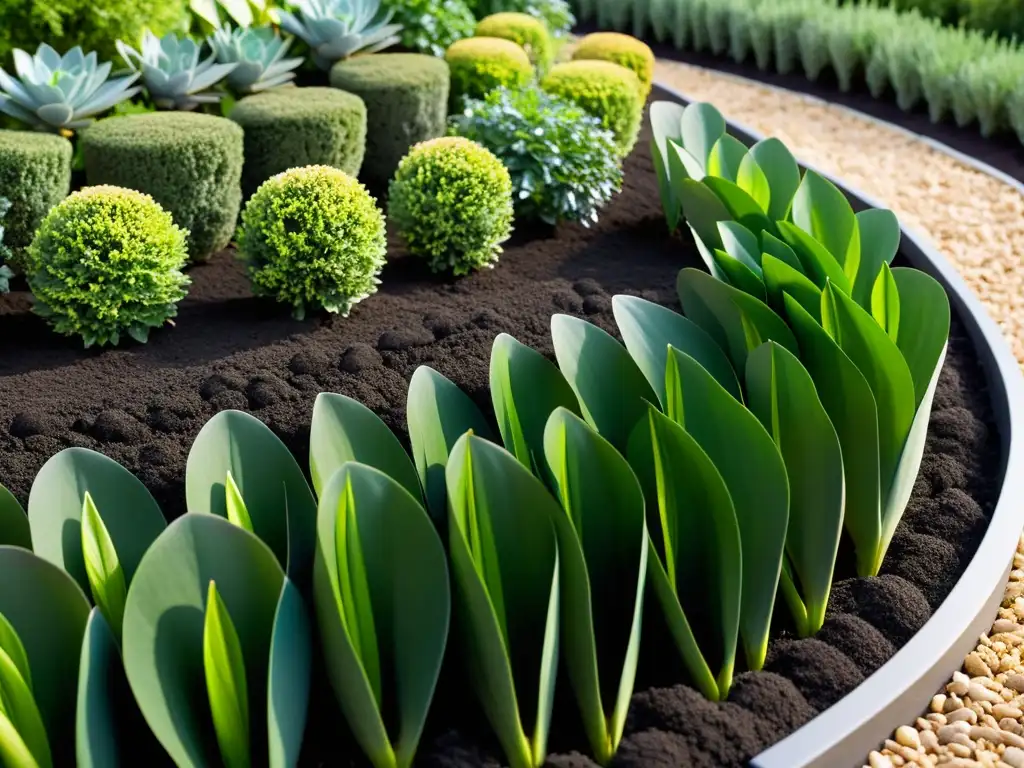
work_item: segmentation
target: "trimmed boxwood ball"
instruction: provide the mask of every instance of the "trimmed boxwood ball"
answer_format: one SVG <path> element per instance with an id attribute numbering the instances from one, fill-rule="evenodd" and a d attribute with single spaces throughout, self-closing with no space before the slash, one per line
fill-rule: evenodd
<path id="1" fill-rule="evenodd" d="M 461 137 L 443 137 L 419 144 L 403 159 L 389 188 L 389 216 L 405 239 L 411 253 L 425 259 L 434 272 L 450 270 L 456 275 L 464 275 L 475 269 L 493 266 L 501 252 L 501 244 L 511 235 L 513 214 L 512 187 L 509 172 L 495 155 L 481 145 Z"/>
<path id="2" fill-rule="evenodd" d="M 521 46 L 527 53 L 533 65 L 543 72 L 549 68 L 554 56 L 554 43 L 544 21 L 524 13 L 510 12 L 501 12 L 485 17 L 477 23 L 475 36 L 499 38 L 509 40 Z"/>
<path id="3" fill-rule="evenodd" d="M 346 316 L 353 305 L 376 292 L 386 253 L 385 217 L 363 185 L 339 169 L 322 165 L 291 169 L 266 181 L 246 204 L 238 237 L 239 250 L 248 267 L 254 293 L 271 297 L 292 306 L 295 317 L 302 319 L 308 311 L 323 309 Z"/>
<path id="4" fill-rule="evenodd" d="M 331 70 L 331 85 L 359 96 L 366 104 L 367 118 L 366 150 L 361 175 L 371 186 L 383 188 L 393 175 L 400 161 L 414 144 L 444 135 L 450 84 L 449 67 L 442 59 L 422 54 L 400 53 L 395 54 L 380 53 L 372 55 L 354 57 L 337 63 Z"/>
<path id="5" fill-rule="evenodd" d="M 585 36 L 579 43 L 573 53 L 573 60 L 603 60 L 610 61 L 625 67 L 634 72 L 640 81 L 641 87 L 641 96 L 645 101 L 652 87 L 655 62 L 655 55 L 649 46 L 632 36 L 615 32 L 597 32 Z"/>
<path id="6" fill-rule="evenodd" d="M 329 87 L 290 88 L 284 87 L 249 96 L 239 101 L 230 114 L 230 118 L 244 129 L 244 146 L 243 191 L 248 198 L 264 181 L 288 169 L 312 165 L 324 165 L 337 168 L 354 177 L 359 174 L 364 158 L 367 133 L 367 112 L 365 104 L 359 96 Z"/>
<path id="7" fill-rule="evenodd" d="M 458 41 L 449 48 L 445 55 L 451 74 L 451 103 L 453 111 L 460 110 L 463 98 L 482 98 L 489 92 L 498 87 L 519 87 L 527 85 L 533 78 L 534 71 L 525 49 L 512 41 L 493 37 L 474 37 Z"/>
<path id="8" fill-rule="evenodd" d="M 185 296 L 189 279 L 180 271 L 187 261 L 186 232 L 175 224 L 171 215 L 145 193 L 112 186 L 92 186 L 73 193 L 47 213 L 28 251 L 26 271 L 35 302 L 34 309 L 60 334 L 81 336 L 86 346 L 117 344 L 125 334 L 141 342 L 147 341 L 150 329 L 161 326 L 177 313 L 176 303 Z"/>
<path id="9" fill-rule="evenodd" d="M 243 163 L 243 131 L 236 123 L 220 117 L 186 112 L 159 112 L 104 119 L 89 127 L 81 136 L 88 183 L 98 185 L 114 185 L 138 190 L 148 194 L 172 215 L 177 224 L 188 231 L 189 256 L 194 261 L 202 261 L 228 244 L 234 232 L 241 203 L 241 178 Z"/>
<path id="10" fill-rule="evenodd" d="M 63 137 L 46 133 L 0 130 L 0 195 L 8 200 L 11 206 L 3 220 L 5 245 L 12 249 L 16 264 L 21 261 L 20 252 L 29 245 L 40 223 L 51 208 L 67 196 L 70 190 L 71 176 L 72 144 Z"/>
<path id="11" fill-rule="evenodd" d="M 612 131 L 622 156 L 627 155 L 636 143 L 641 123 L 644 102 L 640 96 L 640 81 L 631 70 L 612 62 L 597 60 L 575 60 L 555 65 L 542 81 L 541 86 L 546 91 L 574 102 L 601 120 L 603 127 Z"/>

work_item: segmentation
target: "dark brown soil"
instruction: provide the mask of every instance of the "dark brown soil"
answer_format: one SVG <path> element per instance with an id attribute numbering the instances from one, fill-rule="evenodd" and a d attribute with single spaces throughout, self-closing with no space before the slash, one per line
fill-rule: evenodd
<path id="1" fill-rule="evenodd" d="M 625 188 L 592 230 L 564 225 L 556 231 L 520 229 L 496 268 L 458 281 L 432 277 L 395 243 L 379 294 L 360 304 L 348 319 L 323 317 L 298 323 L 282 308 L 251 296 L 243 270 L 230 251 L 191 271 L 193 285 L 175 326 L 154 333 L 149 344 L 104 351 L 83 351 L 76 342 L 55 337 L 29 310 L 31 298 L 21 289 L 0 300 L 0 477 L 24 502 L 36 471 L 49 456 L 67 446 L 88 446 L 117 459 L 146 482 L 170 517 L 184 512 L 183 476 L 188 448 L 204 422 L 222 408 L 246 409 L 268 423 L 305 465 L 310 415 L 315 395 L 326 389 L 359 398 L 403 435 L 406 385 L 415 367 L 427 363 L 455 381 L 489 411 L 488 363 L 492 338 L 503 330 L 550 355 L 549 320 L 558 311 L 582 316 L 614 333 L 610 302 L 615 293 L 632 293 L 679 309 L 673 285 L 679 268 L 700 264 L 691 242 L 666 235 L 645 133 L 626 165 Z M 992 495 L 999 484 L 997 446 L 984 377 L 963 327 L 954 320 L 949 354 L 941 377 L 923 470 L 881 578 L 855 579 L 841 563 L 826 627 L 816 639 L 789 638 L 782 604 L 766 672 L 740 673 L 728 702 L 713 705 L 687 686 L 655 610 L 648 611 L 638 683 L 624 740 L 614 765 L 630 768 L 738 766 L 842 697 L 913 635 L 947 593 L 971 557 L 986 526 Z M 419 765 L 441 768 L 500 765 L 499 755 L 454 661 L 446 671 L 421 748 Z M 362 765 L 324 694 L 312 708 L 308 765 Z M 568 687 L 560 684 L 551 742 L 551 766 L 592 768 Z"/>

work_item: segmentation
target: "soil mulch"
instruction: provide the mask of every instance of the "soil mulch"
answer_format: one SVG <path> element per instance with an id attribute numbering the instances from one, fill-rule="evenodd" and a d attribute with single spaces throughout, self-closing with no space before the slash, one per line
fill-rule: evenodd
<path id="1" fill-rule="evenodd" d="M 666 234 L 645 130 L 626 164 L 624 189 L 591 230 L 568 224 L 553 230 L 519 228 L 497 267 L 457 281 L 431 275 L 395 241 L 379 293 L 357 306 L 349 317 L 292 321 L 286 309 L 252 296 L 241 264 L 229 250 L 190 270 L 193 283 L 174 327 L 154 332 L 149 344 L 85 352 L 76 341 L 56 337 L 30 310 L 30 295 L 18 289 L 0 300 L 0 479 L 24 502 L 36 472 L 47 458 L 67 446 L 86 446 L 115 458 L 142 479 L 171 518 L 184 512 L 183 479 L 188 448 L 205 421 L 222 408 L 245 409 L 267 423 L 306 465 L 311 410 L 318 391 L 336 391 L 360 399 L 403 436 L 407 383 L 417 365 L 429 364 L 456 382 L 489 413 L 488 366 L 492 338 L 504 331 L 551 356 L 549 317 L 559 311 L 581 316 L 614 333 L 611 295 L 626 292 L 679 309 L 673 285 L 680 267 L 701 265 L 692 242 Z M 686 685 L 653 598 L 649 601 L 639 675 L 625 736 L 614 765 L 632 768 L 738 766 L 848 693 L 919 629 L 962 573 L 985 529 L 999 479 L 998 444 L 983 371 L 961 324 L 954 319 L 948 356 L 938 386 L 926 453 L 914 493 L 880 578 L 853 578 L 850 562 L 840 561 L 826 626 L 814 640 L 789 637 L 782 603 L 765 671 L 740 673 L 727 703 L 710 703 Z M 417 764 L 439 768 L 499 765 L 500 757 L 465 683 L 453 669 L 445 673 Z M 590 767 L 568 684 L 559 685 L 551 742 L 551 766 Z M 362 765 L 355 749 L 310 743 L 306 764 Z M 329 708 L 315 703 L 310 714 L 332 740 L 342 731 Z"/>

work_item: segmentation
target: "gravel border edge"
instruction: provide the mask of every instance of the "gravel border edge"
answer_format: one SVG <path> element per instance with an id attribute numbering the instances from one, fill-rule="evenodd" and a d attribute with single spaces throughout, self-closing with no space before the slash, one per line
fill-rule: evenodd
<path id="1" fill-rule="evenodd" d="M 925 625 L 898 653 L 845 698 L 752 760 L 751 768 L 860 768 L 866 754 L 885 741 L 896 725 L 911 721 L 925 709 L 933 694 L 941 688 L 996 617 L 1024 520 L 1024 438 L 1015 442 L 1012 437 L 1024 434 L 1024 375 L 1000 329 L 949 262 L 935 250 L 925 238 L 904 227 L 901 250 L 916 267 L 928 272 L 943 284 L 975 344 L 987 377 L 1004 456 L 1002 487 L 989 526 L 975 556 L 950 594 Z M 848 108 L 828 104 L 860 119 L 878 124 L 921 141 L 971 167 L 1007 183 L 1024 195 L 1024 186 L 999 171 L 935 141 Z M 884 207 L 880 202 L 807 164 L 845 191 L 855 208 Z M 760 133 L 729 119 L 729 132 L 749 145 L 764 137 Z M 673 100 L 688 103 L 693 100 L 675 89 L 655 82 L 655 88 Z M 793 94 L 825 105 L 829 102 L 797 93 Z M 769 90 L 793 93 L 772 85 Z M 733 80 L 748 82 L 744 78 L 728 75 Z"/>

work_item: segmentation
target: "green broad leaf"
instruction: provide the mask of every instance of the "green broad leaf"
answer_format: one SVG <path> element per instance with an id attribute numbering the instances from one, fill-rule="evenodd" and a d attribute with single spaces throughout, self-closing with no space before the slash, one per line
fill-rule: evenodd
<path id="1" fill-rule="evenodd" d="M 12 662 L 31 692 L 32 686 L 31 672 L 25 648 L 15 629 L 4 616 L 0 613 L 0 651 L 4 652 Z"/>
<path id="2" fill-rule="evenodd" d="M 274 768 L 289 768 L 298 765 L 306 723 L 311 682 L 312 658 L 312 629 L 305 603 L 297 587 L 286 576 L 274 620 L 272 633 L 268 674 L 268 717 L 269 767 Z"/>
<path id="3" fill-rule="evenodd" d="M 185 481 L 188 512 L 210 514 L 229 519 L 226 479 L 229 472 L 246 507 L 251 523 L 251 530 L 270 547 L 291 578 L 304 590 L 309 587 L 315 540 L 316 505 L 314 497 L 298 463 L 283 442 L 259 419 L 238 410 L 226 410 L 218 413 L 206 423 L 197 436 L 188 455 Z"/>
<path id="4" fill-rule="evenodd" d="M 861 249 L 858 221 L 847 198 L 834 184 L 815 172 L 808 169 L 794 197 L 792 207 L 792 219 L 794 224 L 824 246 L 842 268 L 849 284 L 853 283 L 859 270 Z"/>
<path id="5" fill-rule="evenodd" d="M 723 250 L 718 249 L 714 251 L 715 262 L 718 268 L 725 276 L 728 284 L 762 301 L 766 300 L 765 286 L 761 279 L 746 263 L 731 256 Z"/>
<path id="6" fill-rule="evenodd" d="M 30 525 L 25 511 L 14 495 L 4 486 L 0 484 L 0 545 L 18 546 L 27 549 L 32 549 Z"/>
<path id="7" fill-rule="evenodd" d="M 691 435 L 651 406 L 646 420 L 638 424 L 629 442 L 628 459 L 641 483 L 647 503 L 647 514 L 652 548 L 649 575 L 671 633 L 690 675 L 703 694 L 712 700 L 724 700 L 730 688 L 738 642 L 742 580 L 742 556 L 739 527 L 729 491 L 715 465 Z M 713 617 L 713 621 L 700 622 L 704 651 L 687 616 Z M 712 672 L 706 659 L 710 657 L 718 669 L 717 675 Z"/>
<path id="8" fill-rule="evenodd" d="M 879 571 L 894 533 L 912 494 L 914 485 L 917 478 L 924 452 L 933 399 L 946 353 L 945 346 L 940 355 L 928 388 L 918 407 L 909 433 L 900 456 L 888 495 L 883 501 L 882 508 L 881 537 L 873 572 L 869 575 L 876 575 Z"/>
<path id="9" fill-rule="evenodd" d="M 445 469 L 451 449 L 459 438 L 469 430 L 485 439 L 491 439 L 492 432 L 480 409 L 459 387 L 429 366 L 420 366 L 414 373 L 410 382 L 407 403 L 407 420 L 412 452 L 421 485 L 424 489 L 428 510 L 436 523 L 445 520 L 447 513 L 447 494 L 445 480 Z"/>
<path id="10" fill-rule="evenodd" d="M 329 679 L 343 713 L 354 736 L 375 768 L 411 767 L 438 679 L 447 641 L 450 612 L 449 578 L 444 549 L 432 521 L 419 503 L 404 487 L 377 469 L 353 462 L 346 465 L 333 476 L 321 497 L 318 521 L 318 550 L 315 568 L 315 601 Z M 345 584 L 357 569 L 364 580 L 366 603 L 355 607 L 376 629 L 377 690 L 367 674 L 366 649 L 346 615 L 352 612 L 345 604 Z M 353 561 L 354 546 L 337 547 L 343 541 L 337 525 L 347 518 L 347 540 L 358 530 L 360 565 Z"/>
<path id="11" fill-rule="evenodd" d="M 757 163 L 767 181 L 770 192 L 770 201 L 766 209 L 769 218 L 773 221 L 781 221 L 787 219 L 791 208 L 792 202 L 801 181 L 799 165 L 789 150 L 778 138 L 764 138 L 749 149 L 750 155 Z"/>
<path id="12" fill-rule="evenodd" d="M 253 524 L 240 491 L 231 474 L 229 469 L 226 474 L 225 489 L 225 507 L 227 519 L 234 524 L 250 532 L 254 532 Z"/>
<path id="13" fill-rule="evenodd" d="M 220 26 L 220 20 L 218 10 L 218 5 L 216 0 L 190 0 L 189 7 L 193 13 L 215 29 Z"/>
<path id="14" fill-rule="evenodd" d="M 764 284 L 767 291 L 769 305 L 780 315 L 785 312 L 785 295 L 787 294 L 800 303 L 816 320 L 820 320 L 821 290 L 801 272 L 793 268 L 788 264 L 766 253 L 762 260 Z"/>
<path id="15" fill-rule="evenodd" d="M 203 639 L 203 663 L 210 709 L 217 740 L 224 765 L 228 768 L 244 768 L 251 764 L 249 744 L 250 732 L 246 672 L 242 648 L 229 611 L 217 592 L 215 581 L 210 580 L 205 615 Z"/>
<path id="16" fill-rule="evenodd" d="M 897 463 L 910 430 L 916 409 L 913 378 L 902 353 L 870 315 L 845 294 L 829 286 L 823 293 L 822 313 L 823 327 L 863 374 L 873 394 L 878 415 L 880 484 L 882 500 L 887 498 L 893 481 Z"/>
<path id="17" fill-rule="evenodd" d="M 908 268 L 897 268 L 892 270 L 892 276 L 899 292 L 900 318 L 897 344 L 909 368 L 914 382 L 916 407 L 919 409 L 940 365 L 948 339 L 950 326 L 950 308 L 948 296 L 939 282 L 924 272 Z"/>
<path id="18" fill-rule="evenodd" d="M 857 367 L 821 326 L 816 318 L 795 299 L 787 294 L 785 298 L 787 317 L 800 345 L 801 360 L 815 382 L 817 393 L 837 433 L 841 446 L 846 484 L 845 526 L 855 545 L 858 573 L 863 576 L 873 574 L 881 533 L 878 422 L 875 400 L 867 380 Z"/>
<path id="19" fill-rule="evenodd" d="M 44 767 L 53 765 L 46 729 L 29 685 L 20 673 L 17 664 L 0 648 L 0 709 L 11 723 L 37 764 Z"/>
<path id="20" fill-rule="evenodd" d="M 733 220 L 733 216 L 715 193 L 703 183 L 686 177 L 674 186 L 681 205 L 684 218 L 700 240 L 708 248 L 721 248 L 722 244 L 718 229 L 718 222 Z"/>
<path id="21" fill-rule="evenodd" d="M 581 319 L 562 314 L 552 316 L 551 325 L 554 350 L 560 370 L 578 398 L 584 418 L 606 439 L 619 449 L 624 450 L 630 433 L 647 408 L 645 402 L 655 402 L 655 395 L 640 369 L 623 346 L 607 332 Z"/>
<path id="22" fill-rule="evenodd" d="M 726 275 L 722 273 L 718 267 L 713 253 L 713 249 L 708 247 L 701 239 L 696 232 L 691 226 L 687 225 L 694 240 L 694 242 L 702 259 L 710 274 L 716 279 L 724 282 L 728 282 Z"/>
<path id="23" fill-rule="evenodd" d="M 83 550 L 82 518 L 86 493 L 90 495 L 119 560 L 125 583 L 129 584 L 142 557 L 152 543 L 167 526 L 156 500 L 136 477 L 118 463 L 94 451 L 77 447 L 63 450 L 49 459 L 36 476 L 29 495 L 28 516 L 34 552 L 69 573 L 87 594 L 92 590 Z"/>
<path id="24" fill-rule="evenodd" d="M 790 488 L 790 521 L 785 546 L 801 589 L 806 612 L 803 635 L 815 634 L 823 625 L 844 519 L 845 486 L 843 461 L 839 438 L 817 394 L 813 380 L 796 356 L 777 344 L 770 342 L 752 352 L 748 359 L 746 378 L 750 409 L 770 433 L 784 459 Z"/>
<path id="25" fill-rule="evenodd" d="M 109 623 L 116 637 L 120 636 L 127 590 L 125 575 L 110 535 L 89 492 L 85 491 L 81 524 L 81 543 L 90 590 L 95 602 Z"/>
<path id="26" fill-rule="evenodd" d="M 674 232 L 678 227 L 681 211 L 681 206 L 674 192 L 666 153 L 667 147 L 664 142 L 659 143 L 658 138 L 652 138 L 649 145 L 658 185 L 659 193 L 669 232 Z"/>
<path id="27" fill-rule="evenodd" d="M 555 516 L 563 596 L 561 629 L 565 659 L 591 749 L 599 763 L 605 765 L 616 752 L 622 736 L 634 683 L 639 651 L 647 568 L 648 540 L 643 496 L 639 483 L 625 459 L 578 416 L 560 408 L 549 417 L 544 436 L 545 455 L 564 511 Z"/>
<path id="28" fill-rule="evenodd" d="M 556 366 L 536 350 L 522 344 L 511 336 L 503 333 L 498 335 L 493 343 L 490 364 L 490 384 L 493 406 L 505 447 L 526 467 L 543 480 L 542 472 L 546 465 L 543 459 L 543 439 L 545 426 L 551 413 L 560 406 L 580 415 L 580 406 L 575 394 Z"/>
<path id="29" fill-rule="evenodd" d="M 757 329 L 757 336 L 762 340 L 775 340 L 792 351 L 797 351 L 796 340 L 784 321 L 760 300 L 697 269 L 688 268 L 680 271 L 677 280 L 677 290 L 685 315 L 709 334 L 729 356 L 735 370 L 745 370 L 750 327 Z"/>
<path id="30" fill-rule="evenodd" d="M 883 263 L 871 295 L 871 314 L 892 341 L 896 342 L 898 338 L 900 315 L 900 298 L 898 289 L 888 264 Z"/>
<path id="31" fill-rule="evenodd" d="M 409 455 L 394 434 L 373 411 L 350 397 L 332 393 L 320 393 L 315 400 L 311 424 L 309 466 L 314 489 L 319 496 L 334 473 L 347 461 L 354 461 L 374 467 L 393 478 L 418 500 L 422 500 L 422 492 L 416 469 Z"/>
<path id="32" fill-rule="evenodd" d="M 761 250 L 756 236 L 737 222 L 729 221 L 723 221 L 718 224 L 720 236 L 723 245 L 722 249 L 729 255 L 742 262 L 760 278 L 761 268 Z"/>
<path id="33" fill-rule="evenodd" d="M 762 260 L 763 262 L 763 254 L 768 254 L 781 261 L 802 274 L 804 273 L 802 264 L 793 249 L 779 238 L 768 232 L 763 232 L 761 238 Z"/>
<path id="34" fill-rule="evenodd" d="M 545 761 L 558 658 L 559 592 L 559 553 L 551 520 L 562 512 L 544 486 L 504 449 L 472 435 L 465 435 L 454 447 L 446 470 L 449 494 L 449 553 L 451 561 L 455 623 L 467 671 L 481 706 L 512 768 L 539 768 Z"/>
<path id="35" fill-rule="evenodd" d="M 677 196 L 682 181 L 687 179 L 699 181 L 704 177 L 703 165 L 684 148 L 674 140 L 670 140 L 667 147 L 668 161 L 668 169 L 673 191 Z"/>
<path id="36" fill-rule="evenodd" d="M 612 298 L 613 315 L 628 352 L 656 393 L 663 408 L 666 404 L 665 379 L 664 373 L 669 345 L 684 351 L 703 365 L 729 393 L 742 402 L 741 390 L 734 370 L 722 348 L 700 327 L 682 315 L 658 304 L 633 296 L 617 295 Z"/>
<path id="37" fill-rule="evenodd" d="M 262 540 L 218 515 L 189 513 L 172 522 L 146 554 L 129 588 L 122 637 L 123 664 L 131 690 L 150 730 L 176 765 L 221 765 L 223 759 L 215 735 L 207 686 L 204 637 L 210 581 L 215 582 L 217 595 L 231 619 L 238 641 L 239 657 L 244 661 L 250 734 L 247 743 L 252 765 L 268 765 L 268 681 L 273 633 L 280 630 L 275 618 L 286 576 L 275 553 Z M 225 674 L 227 658 L 224 648 L 220 648 L 218 673 Z M 232 668 L 236 682 L 240 678 L 236 668 Z"/>
<path id="38" fill-rule="evenodd" d="M 768 179 L 755 158 L 748 152 L 741 161 L 735 181 L 740 188 L 749 194 L 762 210 L 766 212 L 770 209 L 771 191 Z"/>
<path id="39" fill-rule="evenodd" d="M 722 476 L 733 503 L 742 541 L 748 543 L 742 547 L 742 589 L 740 630 L 749 669 L 757 670 L 764 665 L 772 613 L 787 534 L 790 495 L 784 462 L 770 435 L 754 415 L 720 386 L 697 361 L 679 350 L 671 349 L 666 370 L 666 387 L 669 394 L 668 417 L 681 426 L 702 448 Z"/>
<path id="40" fill-rule="evenodd" d="M 860 262 L 853 288 L 853 297 L 864 309 L 870 309 L 871 292 L 882 265 L 891 263 L 898 250 L 901 234 L 900 225 L 894 213 L 887 209 L 869 209 L 856 214 L 860 238 L 861 255 Z"/>
<path id="41" fill-rule="evenodd" d="M 713 192 L 729 213 L 729 218 L 733 219 L 758 236 L 764 231 L 775 232 L 775 226 L 765 214 L 758 202 L 749 193 L 733 182 L 722 178 L 707 176 L 700 182 Z"/>
<path id="42" fill-rule="evenodd" d="M 850 283 L 840 264 L 826 248 L 813 237 L 792 223 L 781 221 L 777 224 L 781 237 L 791 248 L 801 263 L 803 273 L 815 283 L 822 291 L 829 282 L 848 296 L 850 291 Z"/>
<path id="43" fill-rule="evenodd" d="M 682 121 L 684 110 L 683 105 L 673 101 L 655 101 L 650 106 L 648 115 L 652 131 L 652 148 L 657 150 L 660 158 L 666 158 L 668 140 L 681 141 Z"/>
<path id="44" fill-rule="evenodd" d="M 253 24 L 253 15 L 249 0 L 216 0 L 220 5 L 231 18 L 238 27 L 247 28 Z"/>
<path id="45" fill-rule="evenodd" d="M 712 148 L 707 161 L 706 172 L 707 176 L 722 178 L 735 183 L 738 177 L 741 164 L 748 152 L 747 147 L 733 136 L 724 133 Z"/>
<path id="46" fill-rule="evenodd" d="M 699 161 L 702 167 L 706 167 L 712 149 L 726 131 L 726 123 L 724 118 L 714 106 L 708 103 L 695 102 L 686 107 L 681 117 L 681 133 L 683 146 Z"/>
<path id="47" fill-rule="evenodd" d="M 0 711 L 0 762 L 7 768 L 39 768 L 39 764 L 10 720 L 4 713 Z"/>

